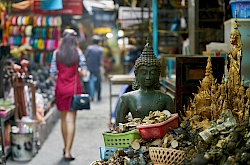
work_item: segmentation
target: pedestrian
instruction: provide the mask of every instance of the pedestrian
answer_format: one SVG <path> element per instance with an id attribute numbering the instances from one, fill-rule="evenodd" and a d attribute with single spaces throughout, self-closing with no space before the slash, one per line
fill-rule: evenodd
<path id="1" fill-rule="evenodd" d="M 181 37 L 182 49 L 182 54 L 185 55 L 190 55 L 190 45 L 189 36 L 187 32 L 183 32 L 185 33 L 181 33 Z"/>
<path id="2" fill-rule="evenodd" d="M 99 43 L 101 39 L 98 35 L 94 35 L 92 38 L 93 44 L 88 46 L 85 52 L 85 54 L 87 62 L 88 70 L 90 71 L 89 88 L 89 94 L 91 98 L 91 101 L 94 101 L 94 97 L 96 91 L 97 93 L 97 100 L 100 101 L 101 99 L 101 88 L 102 76 L 101 67 L 103 67 L 103 47 L 99 46 Z"/>
<path id="3" fill-rule="evenodd" d="M 78 46 L 77 36 L 76 32 L 72 29 L 65 29 L 62 36 L 62 41 L 58 49 L 54 51 L 51 63 L 50 72 L 50 76 L 56 79 L 55 86 L 55 102 L 60 113 L 61 117 L 61 128 L 63 140 L 64 141 L 63 156 L 65 161 L 71 161 L 75 159 L 71 154 L 71 151 L 75 133 L 76 115 L 76 111 L 70 111 L 70 104 L 72 97 L 74 93 L 78 94 L 82 94 L 82 87 L 80 77 L 80 75 L 86 76 L 87 69 L 86 62 L 85 58 L 82 52 Z"/>

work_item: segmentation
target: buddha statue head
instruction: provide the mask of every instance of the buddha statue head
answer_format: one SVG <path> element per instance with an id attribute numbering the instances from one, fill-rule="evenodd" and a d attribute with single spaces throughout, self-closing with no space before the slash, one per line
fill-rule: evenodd
<path id="1" fill-rule="evenodd" d="M 142 85 L 150 85 L 154 87 L 154 89 L 158 90 L 160 87 L 159 78 L 161 70 L 161 64 L 159 59 L 157 59 L 153 52 L 152 47 L 147 43 L 144 48 L 143 51 L 138 59 L 136 60 L 135 65 L 135 71 L 134 69 L 135 77 L 135 81 L 133 84 L 133 89 L 135 90 L 139 89 Z M 146 74 L 148 74 L 148 77 L 150 77 L 150 82 L 154 83 L 152 84 L 148 84 L 150 83 L 144 84 L 141 83 L 146 83 L 139 77 L 142 77 L 144 74 L 144 77 L 146 76 Z M 145 72 L 149 69 L 150 69 L 151 67 L 151 71 L 149 71 L 148 73 Z M 147 78 L 145 78 L 145 81 L 147 81 Z"/>
<path id="2" fill-rule="evenodd" d="M 230 43 L 233 45 L 238 46 L 236 47 L 241 48 L 242 47 L 241 38 L 241 34 L 239 30 L 238 29 L 237 20 L 235 20 L 234 29 L 230 34 Z"/>

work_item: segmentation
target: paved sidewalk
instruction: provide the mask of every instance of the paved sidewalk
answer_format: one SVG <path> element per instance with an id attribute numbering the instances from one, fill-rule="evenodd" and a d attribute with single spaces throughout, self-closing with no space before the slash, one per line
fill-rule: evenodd
<path id="1" fill-rule="evenodd" d="M 47 139 L 45 141 L 41 148 L 31 161 L 27 162 L 21 162 L 13 161 L 10 156 L 7 160 L 7 165 L 69 165 L 88 165 L 92 162 L 100 159 L 99 152 L 99 147 L 104 145 L 103 137 L 102 132 L 109 130 L 108 127 L 110 117 L 109 116 L 110 107 L 109 104 L 109 81 L 105 79 L 102 83 L 102 100 L 99 102 L 95 101 L 91 103 L 91 111 L 79 111 L 77 117 L 77 122 L 75 139 L 73 145 L 72 155 L 76 157 L 76 160 L 71 162 L 64 162 L 62 154 L 63 144 L 60 127 L 60 120 L 58 120 Z M 113 94 L 118 94 L 121 90 L 123 85 L 114 85 L 112 88 Z M 112 101 L 114 110 L 114 108 L 118 97 L 113 97 Z"/>

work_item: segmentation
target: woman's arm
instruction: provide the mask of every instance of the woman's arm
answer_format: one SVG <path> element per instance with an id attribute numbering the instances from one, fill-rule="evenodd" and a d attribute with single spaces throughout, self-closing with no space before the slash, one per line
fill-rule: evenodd
<path id="1" fill-rule="evenodd" d="M 56 58 L 56 51 L 54 51 L 53 54 L 51 63 L 50 68 L 50 75 L 51 77 L 55 77 L 57 75 L 57 71 Z"/>
<path id="2" fill-rule="evenodd" d="M 56 57 L 56 51 L 54 51 L 53 54 L 51 63 L 50 68 L 50 77 L 51 81 L 53 84 L 54 86 L 56 84 L 57 72 Z"/>
<path id="3" fill-rule="evenodd" d="M 87 66 L 85 57 L 80 49 L 79 51 L 78 49 L 79 57 L 79 72 L 82 76 L 86 76 L 87 74 Z"/>

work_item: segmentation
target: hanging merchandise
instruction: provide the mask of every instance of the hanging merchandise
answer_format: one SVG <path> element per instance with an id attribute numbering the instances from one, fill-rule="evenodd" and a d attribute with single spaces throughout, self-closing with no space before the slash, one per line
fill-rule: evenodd
<path id="1" fill-rule="evenodd" d="M 62 0 L 52 0 L 54 1 L 48 0 L 44 0 L 40 2 L 41 5 L 41 9 L 44 10 L 56 10 L 63 9 L 63 5 Z"/>
<path id="2" fill-rule="evenodd" d="M 180 23 L 182 29 L 186 29 L 187 28 L 187 24 L 185 19 L 186 18 L 182 17 L 181 16 Z"/>
<path id="3" fill-rule="evenodd" d="M 31 8 L 33 3 L 34 2 L 29 0 L 25 0 L 20 2 L 14 3 L 12 3 L 11 6 L 11 10 L 15 12 L 19 12 L 31 10 Z"/>
<path id="4" fill-rule="evenodd" d="M 70 15 L 82 15 L 83 13 L 83 1 L 81 0 L 40 0 L 35 0 L 33 3 L 33 12 L 34 14 L 43 15 L 65 15 L 63 14 Z"/>
<path id="5" fill-rule="evenodd" d="M 185 6 L 185 0 L 181 0 L 181 5 L 184 6 Z"/>
<path id="6" fill-rule="evenodd" d="M 178 18 L 174 18 L 171 22 L 172 22 L 172 24 L 170 30 L 171 31 L 178 31 L 179 29 L 180 20 Z"/>
<path id="7" fill-rule="evenodd" d="M 62 21 L 60 16 L 24 16 L 10 15 L 6 22 L 9 25 L 6 30 L 6 35 L 8 39 L 8 43 L 12 49 L 10 54 L 16 58 L 27 58 L 32 61 L 33 59 L 37 63 L 49 65 L 51 61 L 51 55 L 54 50 L 58 48 L 60 35 L 60 28 Z"/>
<path id="8" fill-rule="evenodd" d="M 180 9 L 180 25 L 181 29 L 186 29 L 187 27 L 187 23 L 184 17 L 183 11 L 184 10 Z"/>

